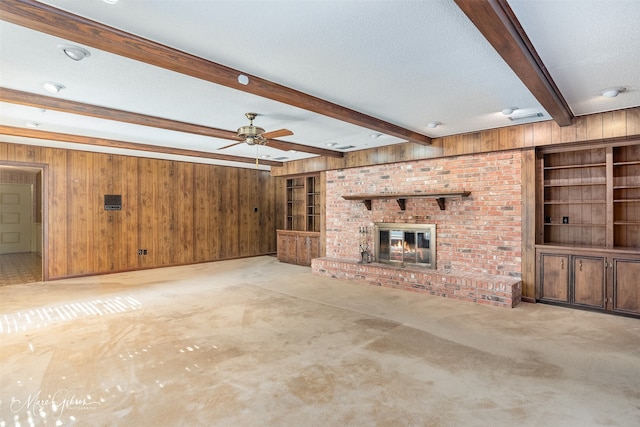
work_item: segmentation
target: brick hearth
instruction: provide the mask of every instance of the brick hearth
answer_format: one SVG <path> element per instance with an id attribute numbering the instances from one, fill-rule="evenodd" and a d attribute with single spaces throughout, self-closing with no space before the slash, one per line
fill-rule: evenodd
<path id="1" fill-rule="evenodd" d="M 360 264 L 355 261 L 327 258 L 317 258 L 312 260 L 312 273 L 344 279 L 362 280 L 370 284 L 439 296 L 483 304 L 512 308 L 516 306 L 521 300 L 521 280 L 505 276 L 492 275 L 466 272 L 427 270 L 419 268 L 399 267 L 376 263 L 366 264 Z"/>

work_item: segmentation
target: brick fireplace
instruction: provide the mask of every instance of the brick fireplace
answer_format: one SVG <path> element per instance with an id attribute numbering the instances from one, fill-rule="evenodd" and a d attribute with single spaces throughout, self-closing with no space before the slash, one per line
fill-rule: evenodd
<path id="1" fill-rule="evenodd" d="M 519 302 L 521 287 L 521 155 L 519 151 L 500 152 L 387 164 L 331 171 L 326 174 L 326 258 L 315 259 L 312 265 L 314 273 L 338 276 L 348 270 L 350 278 L 367 280 L 372 283 L 495 305 L 514 306 Z M 434 224 L 437 229 L 435 270 L 427 277 L 423 268 L 414 273 L 413 268 L 378 263 L 363 265 L 360 250 L 363 243 L 373 249 L 376 243 L 374 232 L 363 235 L 362 230 L 375 230 L 376 223 L 421 224 Z M 464 192 L 470 196 L 447 199 L 446 204 L 433 198 L 406 198 L 401 205 L 393 194 L 428 194 Z M 357 200 L 345 200 L 344 196 L 356 194 L 391 195 L 370 200 L 365 204 Z M 402 276 L 411 280 L 395 280 Z"/>

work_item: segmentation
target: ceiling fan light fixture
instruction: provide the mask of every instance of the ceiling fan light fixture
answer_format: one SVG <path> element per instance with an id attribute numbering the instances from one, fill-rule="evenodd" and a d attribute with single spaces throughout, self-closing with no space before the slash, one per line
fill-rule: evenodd
<path id="1" fill-rule="evenodd" d="M 53 82 L 44 82 L 42 86 L 47 91 L 54 94 L 59 93 L 63 88 L 64 90 L 65 86 L 59 83 Z"/>
<path id="2" fill-rule="evenodd" d="M 58 48 L 69 58 L 75 61 L 80 61 L 86 57 L 90 56 L 90 52 L 87 50 L 81 47 L 70 45 L 59 45 Z"/>
<path id="3" fill-rule="evenodd" d="M 611 87 L 613 88 L 608 88 L 601 91 L 601 96 L 609 98 L 613 98 L 618 96 L 621 93 L 626 91 L 626 88 L 622 87 Z"/>

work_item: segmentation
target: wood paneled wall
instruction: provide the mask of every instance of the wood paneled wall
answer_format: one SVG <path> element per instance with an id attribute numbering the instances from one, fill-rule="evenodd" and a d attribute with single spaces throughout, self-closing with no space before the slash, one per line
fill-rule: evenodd
<path id="1" fill-rule="evenodd" d="M 44 166 L 46 176 L 45 279 L 168 266 L 276 253 L 276 229 L 282 226 L 281 208 L 276 202 L 283 191 L 283 178 L 274 178 L 266 171 L 77 151 L 0 142 L 0 162 L 39 165 Z M 122 194 L 123 210 L 105 211 L 104 194 Z M 147 255 L 138 255 L 138 249 L 147 249 Z"/>
<path id="2" fill-rule="evenodd" d="M 318 157 L 285 163 L 283 167 L 272 167 L 272 176 L 284 176 L 346 168 L 423 159 L 515 149 L 523 149 L 546 145 L 622 139 L 640 136 L 640 108 L 628 109 L 579 117 L 574 119 L 574 123 L 566 127 L 559 127 L 554 121 L 547 121 L 530 124 L 511 126 L 503 128 L 433 139 L 432 145 L 426 146 L 413 143 L 404 143 L 388 146 L 345 153 L 343 158 Z"/>

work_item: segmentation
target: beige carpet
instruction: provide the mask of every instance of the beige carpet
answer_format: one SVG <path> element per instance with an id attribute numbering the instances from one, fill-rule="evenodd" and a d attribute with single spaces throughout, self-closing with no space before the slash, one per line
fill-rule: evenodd
<path id="1" fill-rule="evenodd" d="M 279 263 L 273 256 L 0 288 L 0 425 L 193 426 L 640 426 L 640 320 L 541 305 L 523 304 L 513 310 L 478 305 L 310 275 L 308 268 Z"/>
<path id="2" fill-rule="evenodd" d="M 39 254 L 32 252 L 25 253 L 5 254 L 0 255 L 0 286 L 12 284 L 18 284 L 41 281 L 42 279 L 42 259 Z"/>

